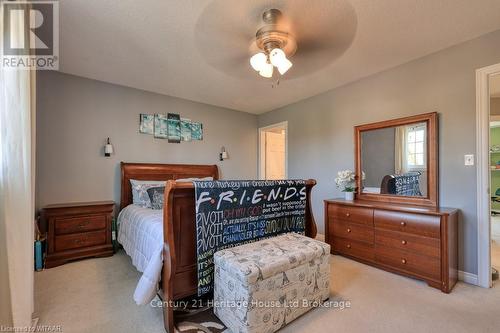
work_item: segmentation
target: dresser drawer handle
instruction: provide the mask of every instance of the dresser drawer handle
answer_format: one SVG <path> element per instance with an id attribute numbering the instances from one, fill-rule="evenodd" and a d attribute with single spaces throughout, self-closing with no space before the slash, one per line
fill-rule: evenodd
<path id="1" fill-rule="evenodd" d="M 73 242 L 77 245 L 80 245 L 85 241 L 81 239 L 77 239 Z"/>
<path id="2" fill-rule="evenodd" d="M 346 213 L 346 217 L 350 217 L 350 213 Z"/>
<path id="3" fill-rule="evenodd" d="M 88 221 L 85 221 L 79 224 L 78 226 L 79 228 L 83 228 L 89 225 L 90 223 L 90 221 L 86 220 Z"/>
<path id="4" fill-rule="evenodd" d="M 346 248 L 347 247 L 349 250 L 351 248 L 351 244 L 347 244 Z"/>
<path id="5" fill-rule="evenodd" d="M 347 228 L 347 232 L 350 233 L 351 233 L 352 230 L 349 228 Z"/>
<path id="6" fill-rule="evenodd" d="M 402 240 L 401 243 L 401 244 L 406 245 L 407 243 L 407 241 L 406 240 Z"/>
<path id="7" fill-rule="evenodd" d="M 407 262 L 407 260 L 405 259 L 403 259 L 401 260 L 402 264 L 406 264 Z"/>
<path id="8" fill-rule="evenodd" d="M 400 223 L 401 226 L 406 226 L 406 222 L 402 221 Z"/>

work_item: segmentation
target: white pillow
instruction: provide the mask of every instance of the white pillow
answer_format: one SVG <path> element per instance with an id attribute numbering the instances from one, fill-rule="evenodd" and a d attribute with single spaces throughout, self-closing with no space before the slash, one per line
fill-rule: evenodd
<path id="1" fill-rule="evenodd" d="M 184 182 L 201 181 L 213 181 L 213 177 L 205 177 L 201 178 L 190 178 L 176 179 L 177 182 Z"/>
<path id="2" fill-rule="evenodd" d="M 151 201 L 147 190 L 151 188 L 158 187 L 166 187 L 166 181 L 153 181 L 137 180 L 131 179 L 130 181 L 132 190 L 133 200 L 133 204 L 141 206 L 141 207 L 150 208 L 152 207 Z M 175 180 L 178 182 L 207 181 L 212 181 L 214 177 L 204 177 L 202 178 L 185 178 Z"/>
<path id="3" fill-rule="evenodd" d="M 151 203 L 150 198 L 147 191 L 149 188 L 158 187 L 164 187 L 167 183 L 164 181 L 149 181 L 137 180 L 131 179 L 130 181 L 132 190 L 133 200 L 133 204 L 143 207 L 147 208 L 151 208 Z"/>

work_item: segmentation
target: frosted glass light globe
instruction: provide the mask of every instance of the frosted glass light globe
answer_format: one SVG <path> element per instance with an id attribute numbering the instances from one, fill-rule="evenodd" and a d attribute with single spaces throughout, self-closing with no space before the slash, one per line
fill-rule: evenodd
<path id="1" fill-rule="evenodd" d="M 286 56 L 283 50 L 279 49 L 280 48 L 276 48 L 270 51 L 270 58 L 271 64 L 275 66 L 275 67 L 279 67 L 283 62 L 285 59 L 286 61 Z"/>
<path id="2" fill-rule="evenodd" d="M 280 64 L 281 65 L 277 66 L 278 70 L 282 76 L 284 74 L 293 66 L 292 62 L 285 58 Z"/>
<path id="3" fill-rule="evenodd" d="M 273 65 L 269 63 L 266 62 L 262 68 L 259 72 L 260 75 L 266 78 L 271 78 L 273 74 Z"/>
<path id="4" fill-rule="evenodd" d="M 252 67 L 255 71 L 261 71 L 266 64 L 267 62 L 267 58 L 265 54 L 261 52 L 259 52 L 250 58 L 250 63 Z"/>

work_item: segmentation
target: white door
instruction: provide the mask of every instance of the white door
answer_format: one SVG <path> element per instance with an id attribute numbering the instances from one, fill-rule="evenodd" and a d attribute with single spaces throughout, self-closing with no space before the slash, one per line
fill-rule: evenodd
<path id="1" fill-rule="evenodd" d="M 265 169 L 266 179 L 273 180 L 282 179 L 286 179 L 285 164 L 285 134 L 283 133 L 266 132 L 266 149 L 265 156 L 266 154 Z"/>
<path id="2" fill-rule="evenodd" d="M 287 179 L 287 123 L 285 122 L 258 129 L 259 131 L 259 138 L 260 142 L 259 147 L 259 178 L 262 179 L 274 180 L 283 179 Z"/>

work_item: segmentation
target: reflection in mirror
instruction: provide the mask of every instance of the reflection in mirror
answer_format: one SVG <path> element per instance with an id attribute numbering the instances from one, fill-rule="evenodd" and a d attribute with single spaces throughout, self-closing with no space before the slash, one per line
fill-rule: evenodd
<path id="1" fill-rule="evenodd" d="M 361 132 L 361 168 L 365 174 L 365 178 L 362 182 L 362 193 L 372 193 L 405 196 L 427 197 L 427 123 L 416 123 L 407 125 L 369 130 Z"/>

